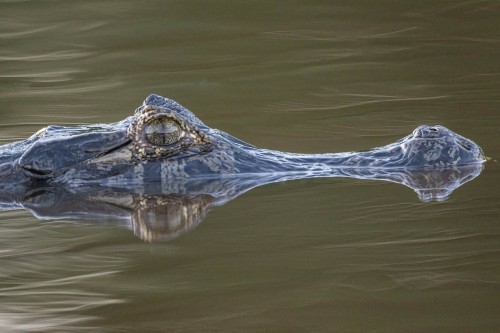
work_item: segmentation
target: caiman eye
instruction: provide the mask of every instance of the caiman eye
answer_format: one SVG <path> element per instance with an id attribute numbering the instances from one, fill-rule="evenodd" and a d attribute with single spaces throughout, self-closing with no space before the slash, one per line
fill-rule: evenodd
<path id="1" fill-rule="evenodd" d="M 200 154 L 210 151 L 212 147 L 212 143 L 209 137 L 202 131 L 198 130 L 195 123 L 191 123 L 191 119 L 169 109 L 155 106 L 149 106 L 147 105 L 142 107 L 128 127 L 127 136 L 131 141 L 131 151 L 135 159 L 139 161 L 148 160 L 162 159 L 173 156 L 178 158 Z"/>
<path id="2" fill-rule="evenodd" d="M 145 127 L 145 136 L 148 142 L 154 145 L 160 146 L 164 146 L 173 144 L 179 141 L 183 137 L 184 133 L 179 124 L 174 120 L 168 117 L 160 117 L 151 120 Z"/>

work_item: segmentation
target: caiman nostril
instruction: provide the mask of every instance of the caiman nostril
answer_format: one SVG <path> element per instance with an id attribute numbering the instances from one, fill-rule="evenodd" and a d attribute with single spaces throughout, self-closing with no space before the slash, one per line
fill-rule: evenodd
<path id="1" fill-rule="evenodd" d="M 419 127 L 415 129 L 412 134 L 414 138 L 417 138 L 422 137 L 423 132 L 421 127 Z"/>
<path id="2" fill-rule="evenodd" d="M 431 138 L 435 138 L 439 137 L 443 135 L 443 133 L 440 127 L 438 126 L 433 126 L 421 125 L 413 131 L 413 137 L 416 138 L 425 138 L 423 139 Z"/>

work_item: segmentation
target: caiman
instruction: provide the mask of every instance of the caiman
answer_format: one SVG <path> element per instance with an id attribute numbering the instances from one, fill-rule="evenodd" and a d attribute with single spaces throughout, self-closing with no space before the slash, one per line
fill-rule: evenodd
<path id="1" fill-rule="evenodd" d="M 152 94 L 148 97 L 132 116 L 116 123 L 88 125 L 71 127 L 49 126 L 39 131 L 26 140 L 0 146 L 0 210 L 27 208 L 40 218 L 96 216 L 131 216 L 135 223 L 155 215 L 143 212 L 160 211 L 172 218 L 172 204 L 190 227 L 200 222 L 209 206 L 218 206 L 257 186 L 294 179 L 322 177 L 349 177 L 363 179 L 389 181 L 405 185 L 415 190 L 422 201 L 446 199 L 453 190 L 479 175 L 486 159 L 480 147 L 472 141 L 442 126 L 419 126 L 412 133 L 393 143 L 366 151 L 322 154 L 297 154 L 257 148 L 222 131 L 210 128 L 188 110 L 173 100 Z"/>
<path id="2" fill-rule="evenodd" d="M 192 113 L 175 101 L 156 95 L 150 95 L 131 117 L 117 123 L 89 125 L 75 127 L 49 126 L 39 131 L 26 140 L 6 145 L 0 147 L 0 157 L 2 182 L 27 182 L 38 180 L 69 187 L 84 183 L 125 187 L 151 182 L 168 182 L 173 179 L 202 177 L 209 178 L 223 175 L 264 174 L 282 173 L 327 176 L 339 169 L 360 169 L 383 170 L 388 173 L 392 170 L 424 170 L 457 167 L 474 164 L 481 164 L 486 160 L 479 145 L 442 126 L 419 126 L 409 135 L 389 145 L 362 152 L 318 154 L 297 154 L 257 148 L 221 131 L 208 127 Z"/>

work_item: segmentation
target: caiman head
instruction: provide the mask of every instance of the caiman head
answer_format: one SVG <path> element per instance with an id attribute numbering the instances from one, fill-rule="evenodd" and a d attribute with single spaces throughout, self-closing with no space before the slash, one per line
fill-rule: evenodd
<path id="1" fill-rule="evenodd" d="M 395 168 L 418 169 L 451 167 L 481 163 L 485 160 L 482 151 L 478 145 L 442 126 L 420 126 L 411 134 L 393 144 L 358 153 L 314 154 L 294 154 L 256 148 L 225 133 L 208 127 L 188 110 L 176 102 L 157 95 L 150 95 L 131 117 L 117 123 L 89 125 L 74 127 L 50 126 L 39 131 L 27 140 L 0 147 L 0 174 L 4 181 L 15 178 L 59 184 L 97 183 L 101 185 L 126 186 L 132 184 L 150 182 L 166 182 L 171 179 L 205 177 L 217 177 L 228 174 L 279 173 L 299 172 L 319 176 L 335 176 L 335 170 L 346 169 L 368 168 L 389 170 Z"/>
<path id="2" fill-rule="evenodd" d="M 75 127 L 49 126 L 39 131 L 27 140 L 3 147 L 6 155 L 10 155 L 9 162 L 29 179 L 53 183 L 67 183 L 72 184 L 97 182 L 101 184 L 124 185 L 147 182 L 154 182 L 174 178 L 209 177 L 222 174 L 235 174 L 246 168 L 245 158 L 254 160 L 246 149 L 251 150 L 255 148 L 223 132 L 209 128 L 188 110 L 176 102 L 157 95 L 150 95 L 131 117 L 117 123 L 88 125 Z"/>

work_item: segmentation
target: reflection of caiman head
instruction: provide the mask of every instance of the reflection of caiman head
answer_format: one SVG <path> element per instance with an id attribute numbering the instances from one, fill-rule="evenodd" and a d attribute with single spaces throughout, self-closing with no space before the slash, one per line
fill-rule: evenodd
<path id="1" fill-rule="evenodd" d="M 39 219 L 62 219 L 91 220 L 112 222 L 127 226 L 139 237 L 147 241 L 162 241 L 174 238 L 194 228 L 203 221 L 211 207 L 222 205 L 256 186 L 301 178 L 303 176 L 267 175 L 257 178 L 251 176 L 241 177 L 230 177 L 198 181 L 178 180 L 162 186 L 156 185 L 141 189 L 138 193 L 130 189 L 118 189 L 95 186 L 78 188 L 75 192 L 68 192 L 59 188 L 49 187 L 34 189 L 20 197 L 0 195 L 0 209 L 26 209 Z M 482 165 L 472 165 L 464 167 L 410 172 L 406 170 L 395 171 L 387 174 L 370 172 L 370 169 L 338 169 L 336 176 L 389 181 L 405 185 L 415 190 L 422 201 L 443 200 L 456 188 L 478 176 L 482 170 Z"/>
<path id="2" fill-rule="evenodd" d="M 155 95 L 150 95 L 131 117 L 113 124 L 101 124 L 73 127 L 49 126 L 25 140 L 0 147 L 0 209 L 28 208 L 36 215 L 42 218 L 64 216 L 79 217 L 93 215 L 96 210 L 110 218 L 116 217 L 130 219 L 137 233 L 148 239 L 168 239 L 200 222 L 209 206 L 220 205 L 256 186 L 293 179 L 320 177 L 348 177 L 396 182 L 414 188 L 422 201 L 443 200 L 457 187 L 479 175 L 485 160 L 482 150 L 478 145 L 442 126 L 420 126 L 409 135 L 394 143 L 367 151 L 323 154 L 296 154 L 257 148 L 221 131 L 208 127 L 192 113 L 174 101 Z M 124 194 L 134 199 L 111 204 L 108 197 L 120 197 Z M 50 205 L 46 199 L 51 196 L 57 199 Z M 103 188 L 112 195 L 102 196 Z M 69 213 L 63 205 L 75 208 Z M 89 201 L 84 210 L 76 209 Z M 74 205 L 63 197 L 75 199 Z"/>
<path id="3" fill-rule="evenodd" d="M 28 193 L 22 200 L 18 199 L 14 208 L 25 208 L 40 220 L 51 220 L 66 219 L 79 220 L 88 222 L 93 221 L 112 223 L 123 225 L 132 230 L 134 234 L 142 239 L 150 242 L 170 240 L 194 228 L 203 221 L 214 201 L 212 196 L 203 194 L 195 195 L 180 195 L 174 194 L 156 195 L 142 195 L 122 190 L 94 189 L 77 194 L 64 191 L 54 188 L 41 188 Z"/>
<path id="4" fill-rule="evenodd" d="M 134 234 L 144 240 L 151 241 L 165 241 L 176 237 L 196 227 L 199 223 L 203 221 L 213 200 L 210 195 L 199 195 L 191 197 L 172 196 L 144 196 L 139 199 L 135 209 L 132 214 L 131 218 Z"/>

